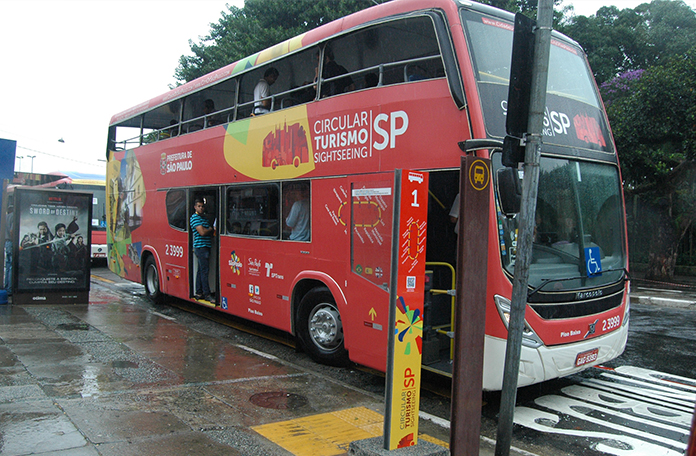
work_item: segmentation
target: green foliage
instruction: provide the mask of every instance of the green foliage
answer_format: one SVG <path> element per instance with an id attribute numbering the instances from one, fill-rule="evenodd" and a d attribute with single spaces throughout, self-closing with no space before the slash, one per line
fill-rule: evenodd
<path id="1" fill-rule="evenodd" d="M 486 4 L 514 13 L 522 13 L 531 18 L 536 19 L 537 15 L 537 10 L 538 0 L 476 0 L 480 3 Z M 558 24 L 563 20 L 565 12 L 569 11 L 569 7 L 565 7 L 561 10 L 554 9 L 554 24 Z M 556 7 L 560 4 L 562 0 L 553 0 L 554 7 Z"/>
<path id="2" fill-rule="evenodd" d="M 258 0 L 246 0 L 243 8 L 228 6 L 229 12 L 222 12 L 222 16 L 216 23 L 212 23 L 209 35 L 203 37 L 199 43 L 189 42 L 193 55 L 185 55 L 180 57 L 178 66 L 175 71 L 175 78 L 180 83 L 184 83 L 293 37 L 344 16 L 374 5 L 371 0 L 288 0 L 280 1 Z"/>
<path id="3" fill-rule="evenodd" d="M 558 29 L 580 43 L 587 53 L 598 84 L 607 81 L 617 75 L 631 70 L 644 69 L 657 64 L 669 57 L 684 54 L 696 41 L 696 13 L 681 0 L 654 0 L 649 3 L 644 3 L 633 9 L 620 10 L 614 6 L 601 7 L 593 16 L 572 16 L 559 25 Z"/>
<path id="4" fill-rule="evenodd" d="M 660 59 L 660 63 L 642 72 L 637 71 L 625 73 L 602 85 L 601 89 L 619 153 L 627 198 L 634 209 L 628 208 L 629 236 L 632 250 L 631 258 L 648 261 L 648 276 L 655 278 L 670 278 L 681 257 L 677 255 L 680 243 L 696 220 L 696 45 L 682 55 Z"/>
<path id="5" fill-rule="evenodd" d="M 622 164 L 623 176 L 629 188 L 636 189 L 648 186 L 664 185 L 666 180 L 674 180 L 687 163 L 696 161 L 696 45 L 683 55 L 671 58 L 647 70 L 638 78 L 621 75 L 601 87 Z"/>

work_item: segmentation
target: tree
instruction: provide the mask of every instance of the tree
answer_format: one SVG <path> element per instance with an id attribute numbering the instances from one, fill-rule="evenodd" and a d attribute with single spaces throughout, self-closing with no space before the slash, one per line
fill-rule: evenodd
<path id="1" fill-rule="evenodd" d="M 180 57 L 178 66 L 175 71 L 175 78 L 180 83 L 184 83 L 293 37 L 344 16 L 374 5 L 371 0 L 291 0 L 279 1 L 257 0 L 246 0 L 243 8 L 228 6 L 229 12 L 223 12 L 217 23 L 211 23 L 210 33 L 198 43 L 188 40 L 193 55 L 185 55 Z"/>
<path id="2" fill-rule="evenodd" d="M 481 3 L 485 4 L 514 13 L 522 13 L 531 18 L 536 20 L 537 12 L 538 0 L 477 0 Z M 563 19 L 565 15 L 570 12 L 573 6 L 565 6 L 560 10 L 554 9 L 554 24 L 559 24 Z M 562 0 L 553 0 L 554 7 L 556 7 L 560 4 Z"/>
<path id="3" fill-rule="evenodd" d="M 666 59 L 660 58 L 660 64 L 641 72 L 624 73 L 601 87 L 620 157 L 626 193 L 629 201 L 640 199 L 644 206 L 640 214 L 630 222 L 633 241 L 646 236 L 649 245 L 647 278 L 668 279 L 673 277 L 677 259 L 678 245 L 696 218 L 696 45 L 682 55 Z M 639 213 L 629 210 L 629 216 Z"/>
<path id="4" fill-rule="evenodd" d="M 211 23 L 210 33 L 196 43 L 189 39 L 192 55 L 182 55 L 174 74 L 176 81 L 180 84 L 190 81 L 229 64 L 324 24 L 352 13 L 390 0 L 292 0 L 280 1 L 258 0 L 246 0 L 243 8 L 228 5 L 228 12 L 222 11 L 222 17 L 215 23 Z M 537 0 L 483 0 L 484 3 L 513 12 L 521 12 L 531 17 L 535 17 Z M 563 20 L 563 11 L 554 12 L 556 22 Z M 554 0 L 554 4 L 559 4 L 562 0 Z"/>
<path id="5" fill-rule="evenodd" d="M 671 56 L 682 55 L 696 42 L 696 13 L 681 0 L 654 0 L 649 3 L 644 3 L 633 9 L 620 10 L 614 6 L 601 7 L 594 16 L 571 16 L 558 25 L 559 30 L 579 42 L 586 52 L 597 82 L 601 84 L 624 72 L 648 68 Z"/>

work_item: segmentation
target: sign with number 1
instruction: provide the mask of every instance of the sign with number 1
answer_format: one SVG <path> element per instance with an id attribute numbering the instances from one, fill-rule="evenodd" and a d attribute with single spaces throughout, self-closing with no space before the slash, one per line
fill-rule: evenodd
<path id="1" fill-rule="evenodd" d="M 400 198 L 398 212 L 394 223 L 398 223 L 398 235 L 395 240 L 392 255 L 392 264 L 396 263 L 396 267 L 391 269 L 397 282 L 392 295 L 391 310 L 393 317 L 389 344 L 390 348 L 387 387 L 387 412 L 385 416 L 385 449 L 390 450 L 417 445 L 423 322 L 423 314 L 428 191 L 428 173 L 403 170 L 400 174 Z"/>

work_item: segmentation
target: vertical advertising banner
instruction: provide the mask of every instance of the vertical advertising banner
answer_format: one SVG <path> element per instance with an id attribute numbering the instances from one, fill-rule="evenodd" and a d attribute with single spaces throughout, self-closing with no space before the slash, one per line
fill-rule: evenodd
<path id="1" fill-rule="evenodd" d="M 87 303 L 90 279 L 90 225 L 92 214 L 92 194 L 52 189 L 19 188 L 15 189 L 15 238 L 18 244 L 14 261 L 14 299 L 16 303 L 41 303 L 47 301 L 73 303 L 82 302 Z"/>
<path id="2" fill-rule="evenodd" d="M 395 214 L 395 232 L 392 255 L 392 278 L 391 311 L 393 316 L 390 320 L 393 324 L 389 341 L 390 351 L 388 361 L 387 384 L 387 408 L 385 416 L 385 449 L 390 450 L 417 445 L 418 421 L 421 374 L 423 318 L 428 191 L 428 173 L 403 170 L 397 176 L 399 187 L 399 197 L 398 216 Z"/>

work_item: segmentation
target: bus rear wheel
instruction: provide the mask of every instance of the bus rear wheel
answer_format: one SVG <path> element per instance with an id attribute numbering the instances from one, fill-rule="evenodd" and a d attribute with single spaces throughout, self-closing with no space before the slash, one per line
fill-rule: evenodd
<path id="1" fill-rule="evenodd" d="M 146 295 L 153 303 L 160 304 L 163 300 L 163 294 L 160 289 L 159 282 L 159 274 L 156 263 L 153 257 L 151 255 L 145 262 L 143 283 L 145 288 Z"/>
<path id="2" fill-rule="evenodd" d="M 333 297 L 328 288 L 314 288 L 304 296 L 300 304 L 298 319 L 298 334 L 304 348 L 311 358 L 320 363 L 335 366 L 344 366 L 348 364 L 348 353 L 344 347 L 343 328 L 340 313 Z"/>

